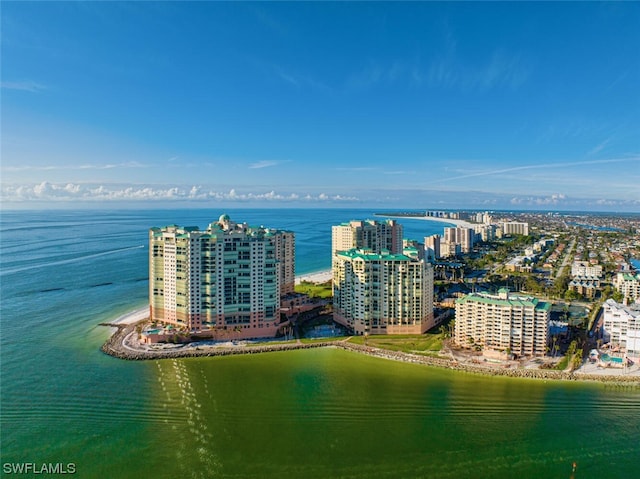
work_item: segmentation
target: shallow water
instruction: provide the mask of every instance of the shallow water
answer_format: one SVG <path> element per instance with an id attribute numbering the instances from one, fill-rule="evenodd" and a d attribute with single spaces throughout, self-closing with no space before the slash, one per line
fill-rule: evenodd
<path id="1" fill-rule="evenodd" d="M 2 267 L 0 273 L 2 301 L 0 349 L 2 462 L 75 462 L 78 477 L 156 477 L 362 477 L 570 477 L 572 461 L 579 463 L 575 477 L 640 477 L 640 391 L 597 384 L 560 383 L 485 377 L 376 359 L 334 349 L 281 352 L 255 356 L 137 362 L 126 362 L 103 355 L 98 349 L 110 331 L 97 325 L 145 304 L 147 291 L 147 227 L 171 223 L 205 225 L 222 211 L 163 211 L 3 213 L 0 227 Z M 273 212 L 231 212 L 231 218 L 296 230 L 300 274 L 329 267 L 330 225 L 370 213 L 334 210 L 289 210 Z M 413 237 L 441 232 L 443 225 L 406 221 Z"/>

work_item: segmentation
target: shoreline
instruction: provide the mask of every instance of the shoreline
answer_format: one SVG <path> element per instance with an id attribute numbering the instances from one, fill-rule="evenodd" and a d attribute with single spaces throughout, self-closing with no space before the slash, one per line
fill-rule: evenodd
<path id="1" fill-rule="evenodd" d="M 149 307 L 150 306 L 146 305 L 137 309 L 133 310 L 118 317 L 114 320 L 109 322 L 109 324 L 114 325 L 127 325 L 136 323 L 148 318 L 149 314 Z"/>
<path id="2" fill-rule="evenodd" d="M 423 220 L 444 223 L 448 223 L 460 227 L 464 227 L 474 229 L 478 224 L 471 223 L 465 220 L 445 218 L 434 217 L 424 216 L 397 216 L 379 215 L 386 217 L 396 219 L 402 219 Z"/>
<path id="3" fill-rule="evenodd" d="M 296 286 L 302 282 L 321 283 L 325 283 L 332 280 L 333 277 L 331 268 L 326 270 L 316 271 L 318 272 L 307 273 L 300 275 L 296 275 L 295 280 Z"/>
<path id="4" fill-rule="evenodd" d="M 564 371 L 536 369 L 493 368 L 464 363 L 444 357 L 427 356 L 394 351 L 350 343 L 347 339 L 319 341 L 311 343 L 289 342 L 282 343 L 232 346 L 224 345 L 200 345 L 193 343 L 187 346 L 165 346 L 155 349 L 146 347 L 142 348 L 135 337 L 137 325 L 143 322 L 146 318 L 136 322 L 122 323 L 101 323 L 101 325 L 114 327 L 117 329 L 100 348 L 104 353 L 118 359 L 129 360 L 153 360 L 198 357 L 209 357 L 253 354 L 325 347 L 331 347 L 379 358 L 422 365 L 488 376 L 498 376 L 528 379 L 570 381 L 584 381 L 640 387 L 640 375 L 616 375 L 594 374 L 577 371 L 568 372 Z"/>

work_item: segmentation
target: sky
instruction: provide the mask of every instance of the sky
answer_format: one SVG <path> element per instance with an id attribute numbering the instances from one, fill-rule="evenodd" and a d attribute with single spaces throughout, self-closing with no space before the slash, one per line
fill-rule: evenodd
<path id="1" fill-rule="evenodd" d="M 301 2 L 1 2 L 1 199 L 3 208 L 79 206 L 145 207 L 190 206 L 308 207 L 640 211 L 640 2 L 407 2 Z"/>

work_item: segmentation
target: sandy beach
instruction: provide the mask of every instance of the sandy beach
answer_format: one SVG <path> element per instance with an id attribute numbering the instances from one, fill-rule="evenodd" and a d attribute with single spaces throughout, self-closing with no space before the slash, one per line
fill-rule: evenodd
<path id="1" fill-rule="evenodd" d="M 295 277 L 295 284 L 299 284 L 303 281 L 315 283 L 324 283 L 332 279 L 332 272 L 329 268 L 329 270 L 325 270 L 317 272 L 300 275 Z"/>
<path id="2" fill-rule="evenodd" d="M 424 220 L 452 224 L 456 226 L 471 228 L 473 229 L 477 225 L 464 220 L 457 219 L 443 218 L 436 217 L 418 216 L 390 216 L 388 217 L 400 220 L 407 220 L 405 219 L 413 220 Z"/>
<path id="3" fill-rule="evenodd" d="M 129 312 L 121 316 L 110 322 L 112 324 L 120 324 L 124 325 L 133 324 L 149 317 L 149 306 L 144 306 L 140 308 Z"/>

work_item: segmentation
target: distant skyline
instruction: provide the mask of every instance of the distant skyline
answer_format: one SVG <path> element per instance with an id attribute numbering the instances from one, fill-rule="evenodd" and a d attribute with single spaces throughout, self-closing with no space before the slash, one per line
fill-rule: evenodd
<path id="1" fill-rule="evenodd" d="M 91 206 L 126 207 L 311 207 L 621 211 L 640 212 L 640 2 L 353 2 L 179 2 L 1 2 L 1 199 L 3 208 Z"/>

